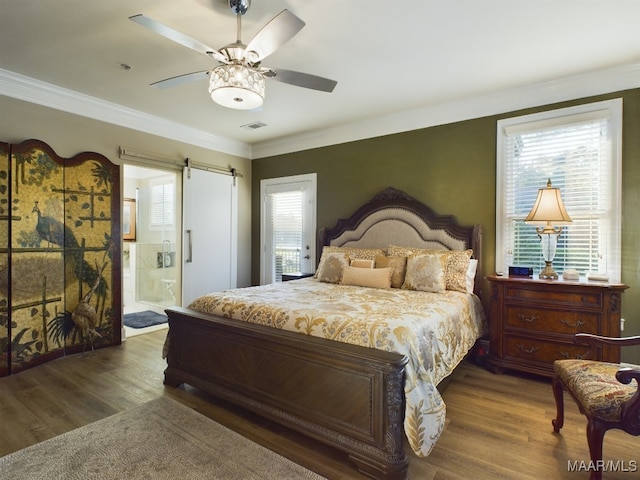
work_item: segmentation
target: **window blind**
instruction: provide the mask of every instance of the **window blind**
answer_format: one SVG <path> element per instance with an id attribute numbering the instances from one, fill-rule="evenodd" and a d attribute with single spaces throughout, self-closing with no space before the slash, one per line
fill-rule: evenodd
<path id="1" fill-rule="evenodd" d="M 151 211 L 150 212 L 151 226 L 157 227 L 162 226 L 168 226 L 173 225 L 174 185 L 172 184 L 159 184 L 150 186 L 150 194 L 151 198 L 150 207 Z"/>
<path id="2" fill-rule="evenodd" d="M 273 253 L 272 271 L 275 276 L 275 281 L 281 281 L 283 273 L 301 272 L 301 258 L 304 239 L 303 211 L 304 205 L 304 191 L 273 191 L 267 194 L 267 213 L 271 223 L 271 229 L 270 247 Z"/>
<path id="3" fill-rule="evenodd" d="M 564 204 L 573 223 L 563 227 L 553 264 L 555 270 L 561 272 L 569 268 L 575 269 L 584 274 L 591 272 L 606 273 L 613 279 L 620 279 L 619 236 L 620 211 L 618 198 L 619 190 L 614 144 L 617 123 L 611 110 L 602 108 L 570 115 L 560 115 L 542 120 L 527 121 L 504 126 L 502 141 L 502 156 L 499 163 L 502 192 L 498 199 L 499 219 L 502 251 L 497 253 L 497 269 L 505 271 L 510 265 L 531 266 L 539 272 L 544 266 L 539 239 L 534 227 L 523 222 L 534 203 L 539 189 L 543 188 L 549 178 L 554 186 L 560 188 Z"/>

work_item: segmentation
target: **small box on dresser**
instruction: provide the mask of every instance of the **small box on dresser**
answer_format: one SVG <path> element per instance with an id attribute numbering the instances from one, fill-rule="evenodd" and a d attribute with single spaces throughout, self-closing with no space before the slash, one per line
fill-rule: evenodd
<path id="1" fill-rule="evenodd" d="M 587 354 L 587 348 L 573 344 L 573 334 L 580 332 L 616 337 L 620 336 L 622 292 L 629 286 L 602 282 L 543 280 L 535 278 L 488 276 L 491 287 L 491 309 L 489 323 L 490 350 L 486 360 L 487 367 L 496 372 L 508 368 L 548 376 L 553 375 L 553 363 L 556 359 L 579 358 Z M 595 359 L 612 362 L 620 362 L 619 348 L 606 347 L 593 354 Z"/>

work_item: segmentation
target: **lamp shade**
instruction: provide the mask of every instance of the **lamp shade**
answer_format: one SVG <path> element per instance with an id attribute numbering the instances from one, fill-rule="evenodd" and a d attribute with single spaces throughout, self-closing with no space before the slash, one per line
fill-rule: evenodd
<path id="1" fill-rule="evenodd" d="M 209 92 L 213 100 L 220 105 L 230 108 L 244 110 L 250 110 L 260 107 L 263 103 L 265 92 L 265 83 L 264 76 L 256 70 L 242 65 L 234 64 L 228 65 L 221 65 L 213 69 L 210 75 L 210 81 Z"/>
<path id="2" fill-rule="evenodd" d="M 525 223 L 533 225 L 543 225 L 547 226 L 556 225 L 565 225 L 573 223 L 564 206 L 559 188 L 555 188 L 551 186 L 551 181 L 549 180 L 545 189 L 540 187 L 536 201 L 528 215 L 525 219 Z"/>

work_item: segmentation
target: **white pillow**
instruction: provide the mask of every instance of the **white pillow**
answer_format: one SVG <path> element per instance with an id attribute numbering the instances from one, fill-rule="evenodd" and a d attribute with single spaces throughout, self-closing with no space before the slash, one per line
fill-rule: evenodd
<path id="1" fill-rule="evenodd" d="M 468 267 L 466 273 L 466 285 L 467 293 L 474 293 L 475 279 L 476 272 L 478 263 L 478 259 L 470 259 Z"/>

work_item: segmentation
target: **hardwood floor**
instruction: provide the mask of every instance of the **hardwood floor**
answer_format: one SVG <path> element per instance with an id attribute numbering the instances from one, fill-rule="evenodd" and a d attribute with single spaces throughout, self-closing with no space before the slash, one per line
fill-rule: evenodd
<path id="1" fill-rule="evenodd" d="M 165 330 L 129 338 L 123 345 L 63 358 L 0 380 L 0 455 L 4 455 L 161 396 L 170 396 L 260 444 L 330 479 L 364 479 L 343 454 L 249 413 L 212 398 L 190 387 L 170 388 L 162 384 L 165 363 L 160 356 Z M 410 478 L 430 480 L 494 479 L 588 479 L 586 471 L 570 471 L 569 466 L 589 461 L 585 430 L 586 422 L 567 395 L 565 425 L 560 436 L 553 433 L 551 419 L 555 417 L 555 406 L 549 380 L 514 374 L 495 375 L 469 362 L 464 362 L 441 389 L 447 408 L 447 425 L 433 452 L 426 458 L 418 458 L 406 447 L 410 457 Z M 605 459 L 615 461 L 619 470 L 632 470 L 635 463 L 640 465 L 640 439 L 618 431 L 609 431 L 605 438 Z M 639 478 L 640 472 L 618 471 L 605 474 L 607 480 Z"/>

